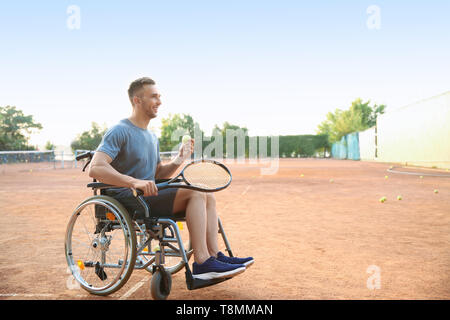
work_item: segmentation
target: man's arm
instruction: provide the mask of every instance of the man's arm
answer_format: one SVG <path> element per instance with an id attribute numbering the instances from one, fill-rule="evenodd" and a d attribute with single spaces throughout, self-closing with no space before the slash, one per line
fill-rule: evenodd
<path id="1" fill-rule="evenodd" d="M 187 142 L 180 147 L 178 155 L 173 160 L 166 164 L 159 162 L 156 169 L 155 178 L 158 179 L 166 179 L 170 178 L 173 174 L 184 161 L 189 158 L 192 153 L 194 146 L 194 139 L 191 139 L 190 142 Z"/>
<path id="2" fill-rule="evenodd" d="M 176 159 L 178 158 L 176 158 L 170 162 L 166 164 L 158 163 L 156 170 L 155 178 L 158 179 L 169 179 L 178 168 L 181 164 L 183 162 Z"/>
<path id="3" fill-rule="evenodd" d="M 136 179 L 130 176 L 125 175 L 120 173 L 111 166 L 110 164 L 112 161 L 111 157 L 105 153 L 100 151 L 96 151 L 92 160 L 89 169 L 89 176 L 98 180 L 106 184 L 115 185 L 113 186 L 135 189 L 139 189 L 144 192 L 144 196 L 157 195 L 157 189 L 155 185 L 154 181 Z"/>

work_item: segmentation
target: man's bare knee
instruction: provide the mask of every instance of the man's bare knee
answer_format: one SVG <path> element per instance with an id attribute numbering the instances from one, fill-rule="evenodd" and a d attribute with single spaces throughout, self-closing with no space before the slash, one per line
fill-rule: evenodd
<path id="1" fill-rule="evenodd" d="M 206 193 L 206 197 L 207 205 L 210 206 L 215 206 L 216 201 L 215 198 L 214 194 L 212 193 Z"/>
<path id="2" fill-rule="evenodd" d="M 198 199 L 203 200 L 206 204 L 207 198 L 207 197 L 206 193 L 194 190 L 188 190 L 190 191 L 188 195 L 189 199 L 190 200 L 194 199 Z"/>
<path id="3" fill-rule="evenodd" d="M 206 203 L 206 196 L 203 192 L 199 192 L 194 190 L 184 189 L 179 189 L 177 192 L 174 203 L 173 209 L 173 213 L 186 210 L 188 203 L 192 200 L 194 200 L 199 199 L 205 203 Z"/>

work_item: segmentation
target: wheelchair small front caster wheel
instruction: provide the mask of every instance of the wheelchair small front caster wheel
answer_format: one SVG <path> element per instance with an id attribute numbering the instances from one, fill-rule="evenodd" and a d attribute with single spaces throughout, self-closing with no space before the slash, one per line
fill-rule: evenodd
<path id="1" fill-rule="evenodd" d="M 163 300 L 167 299 L 167 298 L 170 293 L 172 282 L 171 274 L 163 269 L 157 269 L 154 273 L 151 280 L 150 287 L 151 295 L 154 300 Z"/>

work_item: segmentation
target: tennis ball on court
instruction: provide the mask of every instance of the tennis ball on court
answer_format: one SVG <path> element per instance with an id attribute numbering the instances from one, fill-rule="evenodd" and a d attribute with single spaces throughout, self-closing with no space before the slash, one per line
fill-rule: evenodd
<path id="1" fill-rule="evenodd" d="M 304 177 L 304 174 L 299 175 L 302 177 Z"/>
<path id="2" fill-rule="evenodd" d="M 398 195 L 397 198 L 397 200 L 402 200 L 402 196 L 400 195 Z"/>
<path id="3" fill-rule="evenodd" d="M 378 200 L 382 203 L 383 203 L 387 200 L 386 197 L 383 197 Z"/>
<path id="4" fill-rule="evenodd" d="M 423 179 L 423 176 L 420 176 L 420 179 Z"/>
<path id="5" fill-rule="evenodd" d="M 437 188 L 436 190 L 435 188 L 434 193 L 437 194 L 438 192 Z"/>
<path id="6" fill-rule="evenodd" d="M 385 179 L 388 179 L 388 176 L 386 174 Z"/>
<path id="7" fill-rule="evenodd" d="M 335 181 L 332 179 L 330 179 L 330 183 L 333 183 Z"/>
<path id="8" fill-rule="evenodd" d="M 182 138 L 182 142 L 183 144 L 191 140 L 191 139 L 190 135 L 184 135 Z"/>

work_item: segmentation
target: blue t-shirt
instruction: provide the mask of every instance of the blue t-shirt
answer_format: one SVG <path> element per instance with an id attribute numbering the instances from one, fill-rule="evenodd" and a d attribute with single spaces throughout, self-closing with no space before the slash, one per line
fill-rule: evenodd
<path id="1" fill-rule="evenodd" d="M 149 130 L 140 128 L 136 126 L 128 119 L 122 119 L 119 123 L 108 130 L 102 140 L 96 151 L 100 151 L 109 155 L 112 159 L 111 166 L 119 172 L 126 175 L 142 180 L 155 180 L 155 174 L 157 166 L 160 161 L 159 148 L 159 141 L 155 134 Z"/>

